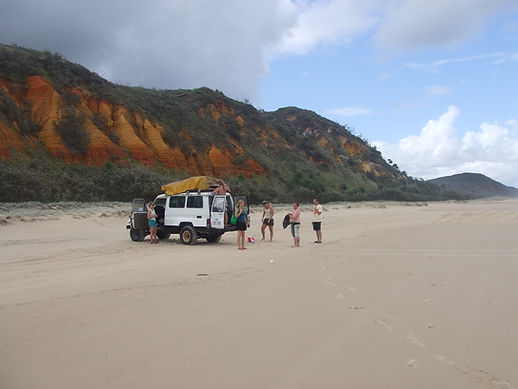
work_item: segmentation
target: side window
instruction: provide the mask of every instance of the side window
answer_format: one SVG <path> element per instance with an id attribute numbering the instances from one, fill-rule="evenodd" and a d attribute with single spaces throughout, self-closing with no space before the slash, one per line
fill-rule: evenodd
<path id="1" fill-rule="evenodd" d="M 184 208 L 185 206 L 185 196 L 172 196 L 169 201 L 169 208 Z"/>
<path id="2" fill-rule="evenodd" d="M 187 208 L 203 208 L 203 196 L 190 196 L 188 197 L 187 198 Z"/>

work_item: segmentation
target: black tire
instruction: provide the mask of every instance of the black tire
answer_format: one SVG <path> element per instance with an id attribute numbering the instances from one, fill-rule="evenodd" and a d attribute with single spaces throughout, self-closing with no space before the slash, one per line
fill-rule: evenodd
<path id="1" fill-rule="evenodd" d="M 145 230 L 135 229 L 131 228 L 130 231 L 130 237 L 132 241 L 139 242 L 144 241 L 146 234 Z"/>
<path id="2" fill-rule="evenodd" d="M 165 240 L 169 239 L 170 235 L 170 233 L 166 231 L 160 230 L 158 231 L 157 232 L 157 236 L 159 240 Z"/>
<path id="3" fill-rule="evenodd" d="M 180 231 L 180 239 L 183 244 L 189 245 L 193 244 L 196 240 L 197 238 L 197 234 L 193 227 L 189 225 L 182 227 Z"/>
<path id="4" fill-rule="evenodd" d="M 221 235 L 217 235 L 219 236 L 211 236 L 206 238 L 207 240 L 207 242 L 212 243 L 218 243 L 221 239 Z"/>

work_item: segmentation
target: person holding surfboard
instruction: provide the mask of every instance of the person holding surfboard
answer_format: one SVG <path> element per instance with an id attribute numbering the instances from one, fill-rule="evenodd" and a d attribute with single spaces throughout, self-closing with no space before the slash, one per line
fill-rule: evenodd
<path id="1" fill-rule="evenodd" d="M 300 226 L 300 219 L 301 211 L 299 207 L 299 203 L 294 201 L 293 206 L 293 210 L 289 212 L 291 226 L 291 230 L 292 236 L 294 240 L 294 245 L 291 247 L 300 247 L 300 232 L 299 234 Z"/>

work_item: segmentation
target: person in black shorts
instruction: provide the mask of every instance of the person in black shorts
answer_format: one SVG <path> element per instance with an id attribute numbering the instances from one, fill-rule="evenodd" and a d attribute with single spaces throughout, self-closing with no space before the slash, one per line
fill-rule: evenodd
<path id="1" fill-rule="evenodd" d="M 273 239 L 273 234 L 274 218 L 273 220 L 274 211 L 273 207 L 267 201 L 263 201 L 263 208 L 264 206 L 262 217 L 261 234 L 262 232 L 262 240 L 265 240 L 265 232 L 267 226 L 269 229 L 270 239 L 270 243 Z"/>
<path id="2" fill-rule="evenodd" d="M 235 212 L 235 216 L 237 220 L 236 222 L 237 238 L 238 249 L 241 250 L 247 249 L 244 247 L 245 237 L 245 232 L 247 228 L 247 214 L 244 208 L 245 205 L 244 200 L 239 200 L 236 207 Z"/>
<path id="3" fill-rule="evenodd" d="M 322 243 L 322 232 L 321 228 L 322 222 L 322 213 L 323 209 L 321 204 L 320 206 L 318 199 L 314 197 L 313 202 L 314 205 L 313 210 L 313 230 L 315 231 L 317 240 L 316 239 L 315 243 Z"/>

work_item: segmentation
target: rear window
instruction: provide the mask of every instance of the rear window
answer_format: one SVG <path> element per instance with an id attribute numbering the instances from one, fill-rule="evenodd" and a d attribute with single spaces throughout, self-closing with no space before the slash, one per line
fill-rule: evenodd
<path id="1" fill-rule="evenodd" d="M 187 208 L 203 208 L 203 197 L 201 196 L 189 196 L 187 199 Z"/>
<path id="2" fill-rule="evenodd" d="M 224 212 L 225 208 L 225 199 L 221 198 L 214 198 L 211 205 L 211 210 L 214 212 Z"/>
<path id="3" fill-rule="evenodd" d="M 184 208 L 185 206 L 185 196 L 172 196 L 170 199 L 169 204 L 169 208 Z"/>

